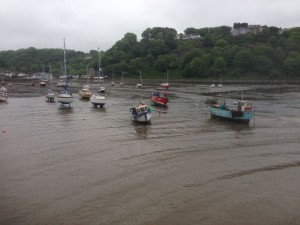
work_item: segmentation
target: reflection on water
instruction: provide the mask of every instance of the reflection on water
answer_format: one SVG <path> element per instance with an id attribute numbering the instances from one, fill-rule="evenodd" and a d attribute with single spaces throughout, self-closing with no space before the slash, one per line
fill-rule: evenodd
<path id="1" fill-rule="evenodd" d="M 138 139 L 147 139 L 149 133 L 151 128 L 151 121 L 148 123 L 139 123 L 132 121 L 133 126 L 136 132 L 136 134 Z"/>
<path id="2" fill-rule="evenodd" d="M 210 118 L 207 107 L 203 102 L 207 98 L 199 95 L 199 86 L 175 87 L 168 89 L 170 101 L 169 107 L 155 106 L 150 125 L 131 122 L 129 109 L 142 95 L 145 103 L 150 105 L 150 90 L 113 89 L 110 93 L 108 104 L 103 108 L 93 108 L 90 102 L 82 101 L 76 95 L 73 108 L 58 109 L 58 105 L 45 103 L 44 97 L 26 98 L 10 98 L 9 103 L 0 105 L 0 131 L 6 131 L 0 133 L 0 224 L 116 224 L 120 225 L 131 224 L 180 224 L 220 224 L 238 224 L 241 220 L 246 224 L 286 224 L 299 224 L 300 193 L 299 164 L 300 121 L 299 117 L 300 97 L 299 92 L 277 93 L 267 92 L 265 101 L 263 93 L 254 92 L 246 94 L 253 97 L 256 110 L 256 122 L 251 121 L 249 125 L 236 123 Z"/>

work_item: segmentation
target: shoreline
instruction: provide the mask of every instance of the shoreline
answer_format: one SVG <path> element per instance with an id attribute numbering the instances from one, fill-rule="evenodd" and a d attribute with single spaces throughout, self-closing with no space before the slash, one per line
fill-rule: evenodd
<path id="1" fill-rule="evenodd" d="M 281 90 L 285 90 L 299 85 L 300 81 L 295 82 L 287 81 L 270 81 L 266 82 L 256 81 L 233 81 L 224 81 L 222 87 L 218 87 L 210 88 L 209 85 L 214 82 L 209 83 L 206 81 L 186 80 L 182 81 L 176 80 L 171 80 L 171 87 L 168 92 L 178 91 L 189 92 L 192 90 L 186 89 L 176 89 L 181 87 L 193 85 L 194 86 L 198 85 L 200 89 L 196 91 L 198 94 L 206 96 L 221 94 L 232 93 L 237 93 L 250 91 L 263 90 L 267 91 L 276 89 Z M 0 85 L 7 88 L 10 97 L 37 97 L 46 95 L 48 91 L 47 90 L 50 85 L 48 82 L 46 87 L 42 87 L 39 85 L 39 81 L 35 80 L 15 79 L 6 80 L 4 84 Z M 115 86 L 111 88 L 110 84 L 111 80 L 105 80 L 105 84 L 92 82 L 90 84 L 92 90 L 104 85 L 109 89 L 122 90 L 134 89 L 136 91 L 141 91 L 135 87 L 137 80 L 135 79 L 125 79 L 124 82 L 124 87 L 119 87 L 117 81 Z M 159 84 L 164 81 L 152 80 L 147 80 L 143 80 L 144 86 L 141 90 L 145 90 L 150 91 L 156 89 L 162 89 Z M 71 80 L 70 85 L 70 89 L 73 93 L 77 93 L 82 87 L 86 82 L 86 79 L 77 79 L 75 80 Z M 53 79 L 53 91 L 58 92 L 61 90 L 61 87 L 54 86 L 59 82 L 59 79 Z M 34 83 L 36 85 L 31 85 Z"/>

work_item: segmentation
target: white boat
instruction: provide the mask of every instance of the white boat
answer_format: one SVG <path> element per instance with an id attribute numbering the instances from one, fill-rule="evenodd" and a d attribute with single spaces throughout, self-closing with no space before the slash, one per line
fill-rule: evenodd
<path id="1" fill-rule="evenodd" d="M 153 109 L 152 107 L 142 103 L 140 103 L 135 106 L 130 108 L 130 111 L 131 119 L 136 122 L 148 123 L 150 120 L 152 116 Z"/>
<path id="2" fill-rule="evenodd" d="M 120 87 L 123 87 L 124 85 L 123 80 L 123 76 L 124 72 L 122 70 L 121 78 L 121 82 L 119 84 Z"/>
<path id="3" fill-rule="evenodd" d="M 42 80 L 40 83 L 41 88 L 42 87 L 45 87 L 46 85 L 46 81 Z"/>
<path id="4" fill-rule="evenodd" d="M 49 102 L 54 102 L 55 100 L 55 94 L 52 90 L 48 89 L 48 92 L 46 96 L 46 101 Z"/>
<path id="5" fill-rule="evenodd" d="M 105 87 L 100 87 L 100 89 L 99 89 L 97 94 L 93 94 L 90 99 L 90 100 L 94 107 L 100 106 L 102 109 L 106 102 L 105 89 Z M 99 59 L 98 61 L 99 73 L 99 77 L 101 74 L 101 66 L 100 59 L 101 61 L 99 47 L 98 50 L 98 55 Z"/>
<path id="6" fill-rule="evenodd" d="M 104 94 L 106 90 L 105 87 L 100 87 L 98 91 L 98 93 L 100 93 Z"/>
<path id="7" fill-rule="evenodd" d="M 106 99 L 105 94 L 101 94 L 100 93 L 96 94 L 93 94 L 90 99 L 90 100 L 94 107 L 100 106 L 101 108 L 105 105 L 106 101 Z"/>
<path id="8" fill-rule="evenodd" d="M 57 102 L 61 104 L 61 108 L 62 107 L 66 105 L 69 105 L 70 108 L 70 104 L 74 101 L 74 98 L 72 94 L 68 89 L 68 84 L 67 79 L 68 81 L 68 76 L 66 74 L 66 61 L 65 44 L 65 39 L 63 39 L 64 41 L 64 76 L 66 77 L 66 81 L 64 86 L 63 84 L 63 88 L 61 92 L 57 97 Z"/>
<path id="9" fill-rule="evenodd" d="M 167 81 L 166 82 L 161 84 L 161 87 L 167 89 L 170 87 L 169 80 L 169 69 L 167 69 Z"/>
<path id="10" fill-rule="evenodd" d="M 60 80 L 56 85 L 56 87 L 63 87 L 67 84 L 62 80 Z"/>
<path id="11" fill-rule="evenodd" d="M 1 87 L 0 90 L 0 102 L 7 102 L 8 95 L 7 90 L 5 87 Z"/>
<path id="12" fill-rule="evenodd" d="M 142 83 L 142 79 L 141 70 L 140 71 L 140 83 L 137 83 L 136 87 L 138 88 L 142 88 L 143 87 Z"/>
<path id="13" fill-rule="evenodd" d="M 49 64 L 49 70 L 50 84 L 50 88 L 52 89 L 48 89 L 48 92 L 46 96 L 46 101 L 49 102 L 54 102 L 55 100 L 55 93 L 51 90 L 53 90 L 53 84 L 52 79 L 53 79 L 51 71 L 51 64 Z"/>

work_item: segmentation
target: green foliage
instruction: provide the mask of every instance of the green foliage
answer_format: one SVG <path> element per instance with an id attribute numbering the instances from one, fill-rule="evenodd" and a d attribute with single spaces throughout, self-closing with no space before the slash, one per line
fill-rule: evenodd
<path id="1" fill-rule="evenodd" d="M 136 76 L 142 71 L 145 78 L 164 78 L 167 71 L 173 77 L 206 78 L 213 75 L 218 76 L 222 74 L 222 79 L 231 78 L 245 79 L 250 77 L 263 77 L 267 79 L 275 74 L 278 77 L 294 77 L 300 75 L 300 28 L 298 27 L 286 30 L 282 30 L 276 27 L 263 26 L 261 31 L 234 36 L 231 35 L 231 27 L 226 26 L 199 28 L 188 27 L 183 34 L 178 35 L 176 29 L 165 27 L 148 28 L 141 33 L 142 39 L 138 41 L 137 34 L 127 33 L 109 49 L 101 54 L 101 66 L 105 74 L 126 74 L 127 77 Z M 0 66 L 2 70 L 9 70 L 17 72 L 34 73 L 43 71 L 48 72 L 51 63 L 52 72 L 57 76 L 61 74 L 63 61 L 63 49 L 37 49 L 31 46 L 30 48 L 0 52 Z M 67 50 L 67 69 L 69 74 L 86 74 L 87 66 L 98 71 L 98 51 L 92 49 L 89 53 Z M 234 29 L 249 29 L 248 23 L 234 23 Z M 182 38 L 191 34 L 190 38 Z"/>

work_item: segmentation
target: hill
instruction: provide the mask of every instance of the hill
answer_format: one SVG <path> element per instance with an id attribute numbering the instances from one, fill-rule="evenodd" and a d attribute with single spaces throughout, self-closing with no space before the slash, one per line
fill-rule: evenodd
<path id="1" fill-rule="evenodd" d="M 100 60 L 104 74 L 111 76 L 119 76 L 123 73 L 125 77 L 138 77 L 140 70 L 145 78 L 165 78 L 168 71 L 171 79 L 182 78 L 215 79 L 300 79 L 300 28 L 281 29 L 281 28 L 256 25 L 249 25 L 245 23 L 236 23 L 231 27 L 224 26 L 208 28 L 187 28 L 183 34 L 178 34 L 175 29 L 158 27 L 148 28 L 142 33 L 142 39 L 138 40 L 136 34 L 127 33 L 109 49 L 105 52 L 101 52 L 100 58 L 97 50 L 92 50 L 88 53 L 71 50 L 67 50 L 67 56 L 68 74 L 81 75 L 89 73 L 95 75 L 94 71 L 98 71 L 98 61 Z M 16 73 L 34 73 L 48 70 L 48 65 L 51 64 L 53 74 L 60 75 L 63 61 L 63 49 L 36 49 L 31 47 L 27 49 L 20 49 L 16 51 L 0 51 L 0 60 L 2 71 L 12 71 Z"/>

